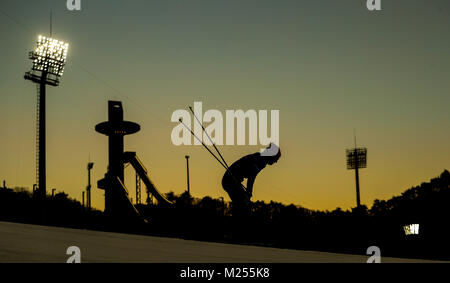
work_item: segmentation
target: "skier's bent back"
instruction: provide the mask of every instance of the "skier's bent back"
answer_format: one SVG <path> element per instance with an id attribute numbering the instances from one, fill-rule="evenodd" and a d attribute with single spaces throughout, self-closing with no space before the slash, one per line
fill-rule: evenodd
<path id="1" fill-rule="evenodd" d="M 225 173 L 222 180 L 222 187 L 228 194 L 232 202 L 234 212 L 232 214 L 239 214 L 249 212 L 250 199 L 251 199 L 253 191 L 253 187 L 257 174 L 268 165 L 272 165 L 276 163 L 281 156 L 281 150 L 277 145 L 271 144 L 266 150 L 261 153 L 256 153 L 245 156 L 233 163 Z M 242 183 L 247 178 L 247 188 L 246 190 Z"/>

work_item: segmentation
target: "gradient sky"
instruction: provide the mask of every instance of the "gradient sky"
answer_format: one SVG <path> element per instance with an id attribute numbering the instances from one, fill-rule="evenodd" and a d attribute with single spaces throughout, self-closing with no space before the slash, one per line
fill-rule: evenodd
<path id="1" fill-rule="evenodd" d="M 353 146 L 353 129 L 357 129 L 358 145 L 368 147 L 368 167 L 360 172 L 362 203 L 371 206 L 374 199 L 387 199 L 436 176 L 450 166 L 450 2 L 445 0 L 390 1 L 382 0 L 382 12 L 368 12 L 362 0 L 267 1 L 261 0 L 193 1 L 156 1 L 82 0 L 82 11 L 68 12 L 65 0 L 30 1 L 26 0 L 0 0 L 1 65 L 0 70 L 0 180 L 5 179 L 8 186 L 32 187 L 35 180 L 35 156 L 36 90 L 32 83 L 23 79 L 23 74 L 32 66 L 27 54 L 35 47 L 37 36 L 49 34 L 49 11 L 53 10 L 54 24 L 53 37 L 70 43 L 67 68 L 58 88 L 48 87 L 47 134 L 47 185 L 80 200 L 87 183 L 86 165 L 89 158 L 95 163 L 93 174 L 93 206 L 104 208 L 103 192 L 94 183 L 105 175 L 107 164 L 107 138 L 94 132 L 94 125 L 107 119 L 107 100 L 123 100 L 125 120 L 141 123 L 142 132 L 125 138 L 126 150 L 137 152 L 160 191 L 180 193 L 186 189 L 185 154 L 191 155 L 191 191 L 194 196 L 228 197 L 221 187 L 222 167 L 200 146 L 173 146 L 169 138 L 174 125 L 170 120 L 173 111 L 192 105 L 194 101 L 202 101 L 204 109 L 280 110 L 280 137 L 283 156 L 277 165 L 262 170 L 255 183 L 254 199 L 298 204 L 311 209 L 346 209 L 355 206 L 354 172 L 346 170 L 345 149 Z M 258 151 L 261 146 L 220 146 L 229 164 L 243 155 Z M 134 198 L 134 174 L 128 167 L 126 185 Z"/>

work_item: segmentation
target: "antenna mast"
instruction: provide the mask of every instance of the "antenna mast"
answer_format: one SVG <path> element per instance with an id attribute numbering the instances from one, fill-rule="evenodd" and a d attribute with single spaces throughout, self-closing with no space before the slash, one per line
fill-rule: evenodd
<path id="1" fill-rule="evenodd" d="M 50 11 L 50 36 L 52 39 L 52 24 L 53 18 L 52 11 Z"/>

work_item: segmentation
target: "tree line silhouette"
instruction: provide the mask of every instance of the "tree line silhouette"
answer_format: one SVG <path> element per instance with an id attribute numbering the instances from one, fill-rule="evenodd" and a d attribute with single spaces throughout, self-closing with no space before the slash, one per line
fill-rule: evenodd
<path id="1" fill-rule="evenodd" d="M 208 196 L 201 198 L 194 198 L 186 192 L 179 195 L 170 192 L 165 196 L 174 203 L 173 207 L 154 205 L 137 205 L 138 212 L 149 220 L 149 224 L 120 226 L 97 210 L 87 210 L 78 201 L 70 199 L 66 193 L 59 193 L 42 201 L 33 198 L 31 193 L 23 189 L 0 189 L 0 221 L 9 221 L 98 230 L 124 232 L 173 237 L 198 240 L 257 245 L 283 248 L 364 254 L 369 246 L 380 246 L 383 256 L 415 257 L 419 258 L 450 259 L 450 246 L 446 240 L 450 232 L 450 227 L 447 223 L 450 217 L 450 174 L 446 169 L 440 176 L 423 183 L 387 200 L 375 200 L 370 209 L 365 205 L 349 210 L 336 209 L 332 211 L 311 210 L 297 205 L 258 201 L 253 203 L 251 215 L 245 219 L 239 219 L 233 216 L 231 204 Z M 410 224 L 419 224 L 419 235 L 406 235 L 403 226 Z"/>

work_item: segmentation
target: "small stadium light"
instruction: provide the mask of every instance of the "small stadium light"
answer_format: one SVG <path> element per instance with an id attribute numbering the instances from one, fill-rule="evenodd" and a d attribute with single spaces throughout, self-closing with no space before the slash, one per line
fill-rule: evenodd
<path id="1" fill-rule="evenodd" d="M 347 149 L 346 151 L 347 159 L 347 169 L 350 170 L 354 170 L 357 168 L 359 169 L 368 167 L 367 166 L 367 148 L 355 148 L 351 149 Z"/>
<path id="2" fill-rule="evenodd" d="M 418 235 L 419 233 L 419 224 L 410 224 L 403 226 L 403 228 L 406 236 L 407 235 Z"/>

